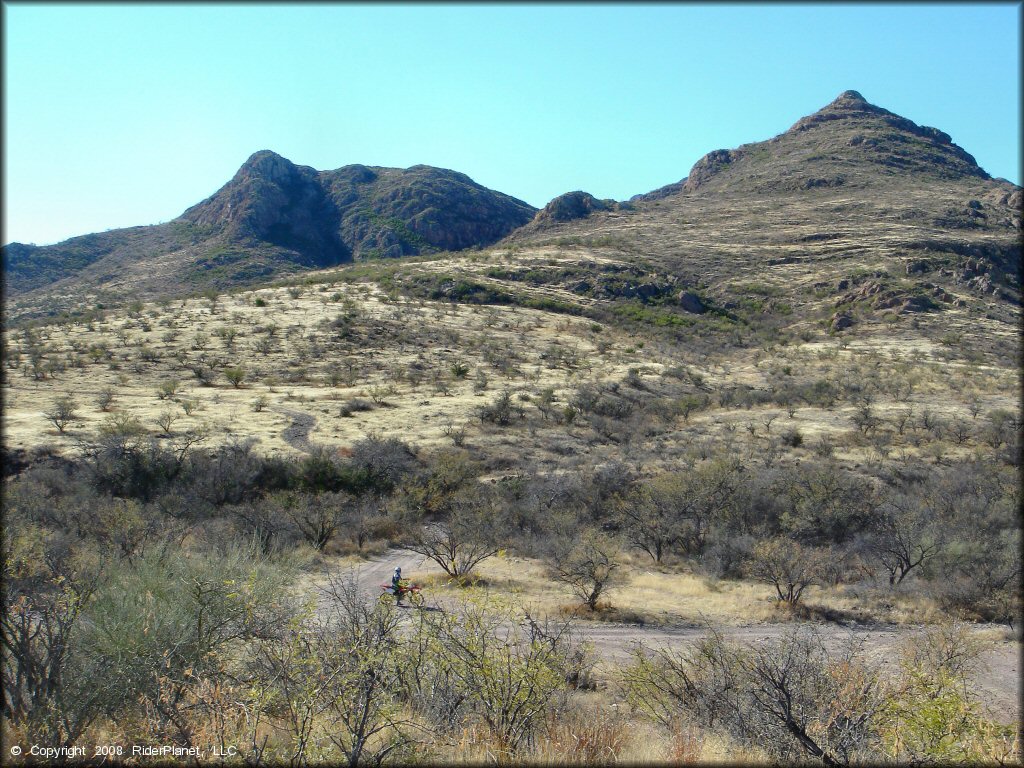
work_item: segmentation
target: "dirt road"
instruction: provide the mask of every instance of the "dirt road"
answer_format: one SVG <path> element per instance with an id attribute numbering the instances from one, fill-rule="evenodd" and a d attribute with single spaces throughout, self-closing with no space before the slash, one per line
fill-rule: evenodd
<path id="1" fill-rule="evenodd" d="M 313 453 L 317 447 L 309 440 L 310 433 L 316 426 L 316 418 L 309 414 L 294 410 L 279 408 L 278 411 L 292 418 L 292 424 L 283 430 L 281 436 L 286 443 L 296 449 L 308 453 Z"/>
<path id="2" fill-rule="evenodd" d="M 577 621 L 578 635 L 592 644 L 605 669 L 626 660 L 631 647 L 638 642 L 650 647 L 676 647 L 694 642 L 708 632 L 701 626 L 653 626 Z M 981 657 L 985 665 L 972 680 L 974 694 L 996 720 L 1007 723 L 1017 723 L 1020 717 L 1020 641 L 1000 640 Z M 828 645 L 837 647 L 853 638 L 862 643 L 867 656 L 895 670 L 898 663 L 898 647 L 907 638 L 919 634 L 924 628 L 889 625 L 873 625 L 850 628 L 833 624 L 816 624 Z M 375 598 L 381 592 L 378 585 L 390 582 L 395 565 L 401 566 L 404 572 L 414 577 L 443 573 L 441 568 L 421 555 L 408 550 L 392 549 L 383 555 L 365 562 L 351 571 L 368 598 Z M 780 637 L 792 630 L 793 625 L 786 623 L 761 623 L 748 625 L 715 627 L 725 638 L 752 645 Z M 443 610 L 450 601 L 436 595 L 427 595 L 427 605 Z"/>

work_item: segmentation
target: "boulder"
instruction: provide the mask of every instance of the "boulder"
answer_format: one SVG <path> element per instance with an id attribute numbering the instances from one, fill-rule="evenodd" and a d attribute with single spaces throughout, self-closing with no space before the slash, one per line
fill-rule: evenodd
<path id="1" fill-rule="evenodd" d="M 833 316 L 830 323 L 830 331 L 836 332 L 844 330 L 854 325 L 855 323 L 853 316 L 845 312 L 836 312 Z"/>
<path id="2" fill-rule="evenodd" d="M 647 283 L 637 286 L 636 290 L 636 294 L 642 301 L 646 302 L 656 298 L 661 295 L 663 289 L 653 284 Z"/>
<path id="3" fill-rule="evenodd" d="M 684 311 L 695 314 L 703 314 L 708 310 L 698 295 L 692 291 L 682 291 L 679 295 L 677 300 L 679 305 Z"/>

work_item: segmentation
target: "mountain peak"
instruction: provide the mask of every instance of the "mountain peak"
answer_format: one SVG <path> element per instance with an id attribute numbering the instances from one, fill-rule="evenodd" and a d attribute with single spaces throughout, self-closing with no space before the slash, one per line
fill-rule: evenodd
<path id="1" fill-rule="evenodd" d="M 824 107 L 813 113 L 800 119 L 791 127 L 789 132 L 806 130 L 819 124 L 831 121 L 852 118 L 861 118 L 869 115 L 899 117 L 892 113 L 867 101 L 862 94 L 854 90 L 846 90 L 835 99 Z"/>
<path id="2" fill-rule="evenodd" d="M 948 134 L 935 128 L 923 126 L 869 102 L 858 91 L 846 90 L 826 106 L 796 122 L 789 130 L 769 141 L 746 145 L 733 150 L 716 150 L 699 159 L 679 189 L 684 192 L 692 192 L 708 186 L 742 188 L 763 193 L 789 189 L 800 190 L 871 185 L 892 177 L 918 174 L 949 179 L 972 177 L 988 179 L 988 174 L 978 166 L 974 158 L 954 143 Z"/>
<path id="3" fill-rule="evenodd" d="M 293 176 L 300 171 L 300 167 L 284 157 L 270 150 L 261 150 L 252 154 L 239 169 L 235 177 L 237 179 L 254 177 L 261 177 L 276 182 L 281 182 Z"/>

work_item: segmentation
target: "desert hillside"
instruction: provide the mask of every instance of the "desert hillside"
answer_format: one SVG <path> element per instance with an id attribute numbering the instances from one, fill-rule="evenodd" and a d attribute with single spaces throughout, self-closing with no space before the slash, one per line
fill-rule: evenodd
<path id="1" fill-rule="evenodd" d="M 4 564 L 5 720 L 18 738 L 158 740 L 184 748 L 214 740 L 239 747 L 234 761 L 468 763 L 1002 763 L 1019 761 L 1020 542 L 1020 189 L 990 176 L 944 133 L 898 117 L 850 91 L 774 139 L 710 153 L 681 181 L 621 203 L 571 191 L 535 213 L 452 172 L 353 167 L 321 173 L 260 152 L 229 185 L 176 222 L 245 245 L 224 262 L 252 277 L 199 288 L 157 278 L 197 263 L 148 231 L 133 250 L 71 264 L 53 250 L 54 281 L 35 286 L 23 271 L 7 301 L 3 347 Z M 358 185 L 372 185 L 390 223 L 354 207 L 332 219 Z M 297 258 L 288 268 L 258 260 L 268 242 Z M 415 586 L 397 606 L 390 586 L 395 564 Z M 438 191 L 437 204 L 409 208 L 407 190 Z M 447 201 L 454 186 L 471 198 L 464 209 Z"/>

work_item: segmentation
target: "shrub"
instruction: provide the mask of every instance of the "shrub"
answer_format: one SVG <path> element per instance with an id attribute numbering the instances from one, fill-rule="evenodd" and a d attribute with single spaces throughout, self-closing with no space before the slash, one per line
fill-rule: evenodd
<path id="1" fill-rule="evenodd" d="M 373 410 L 374 406 L 370 401 L 358 398 L 353 398 L 342 405 L 339 412 L 339 416 L 344 417 L 350 417 L 353 413 Z"/>
<path id="2" fill-rule="evenodd" d="M 517 415 L 521 419 L 525 414 L 524 409 L 512 401 L 511 393 L 507 390 L 503 390 L 491 404 L 481 406 L 478 412 L 481 421 L 503 426 L 508 426 Z"/>
<path id="3" fill-rule="evenodd" d="M 784 445 L 795 448 L 802 446 L 804 439 L 802 433 L 798 430 L 794 428 L 788 430 L 782 434 L 781 439 Z"/>
<path id="4" fill-rule="evenodd" d="M 224 674 L 231 661 L 227 648 L 255 637 L 277 637 L 290 611 L 287 600 L 282 599 L 293 573 L 280 562 L 273 562 L 250 549 L 230 545 L 212 555 L 190 554 L 169 547 L 146 555 L 131 566 L 123 563 L 112 571 L 109 582 L 95 596 L 87 611 L 86 630 L 81 638 L 82 652 L 106 669 L 110 684 L 122 693 L 108 703 L 108 714 L 117 717 L 136 702 L 142 702 L 154 715 L 163 736 L 178 739 L 188 736 L 188 695 L 200 680 L 226 681 Z"/>
<path id="5" fill-rule="evenodd" d="M 443 727 L 446 723 L 482 724 L 492 739 L 490 750 L 499 764 L 514 760 L 518 751 L 529 743 L 567 687 L 567 681 L 579 673 L 580 657 L 574 654 L 569 625 L 541 623 L 529 615 L 491 604 L 468 602 L 455 611 L 421 612 L 416 641 L 419 651 L 411 660 L 417 674 L 411 677 L 411 695 L 418 708 Z"/>
<path id="6" fill-rule="evenodd" d="M 748 572 L 754 578 L 775 587 L 779 601 L 794 605 L 798 602 L 806 587 L 820 582 L 825 564 L 825 558 L 823 553 L 804 547 L 794 540 L 782 537 L 778 537 L 755 545 L 748 566 Z"/>
<path id="7" fill-rule="evenodd" d="M 235 367 L 229 367 L 224 370 L 224 375 L 234 388 L 239 388 L 246 376 L 246 370 L 240 366 Z"/>
<path id="8" fill-rule="evenodd" d="M 77 418 L 76 411 L 77 407 L 72 397 L 65 395 L 57 398 L 48 410 L 44 411 L 45 416 L 57 429 L 59 433 L 63 434 L 66 428 L 71 422 Z"/>

